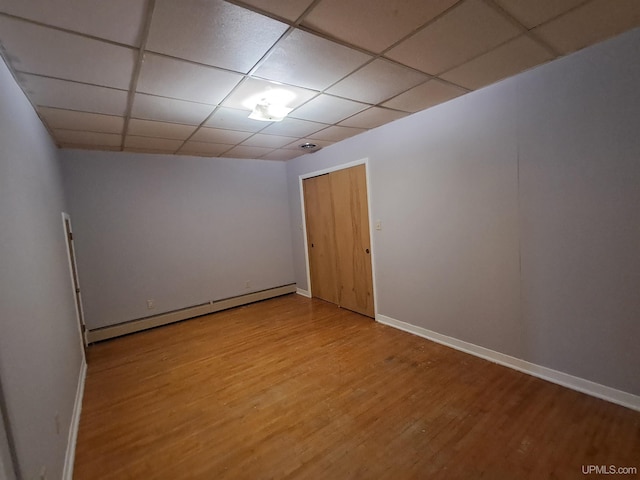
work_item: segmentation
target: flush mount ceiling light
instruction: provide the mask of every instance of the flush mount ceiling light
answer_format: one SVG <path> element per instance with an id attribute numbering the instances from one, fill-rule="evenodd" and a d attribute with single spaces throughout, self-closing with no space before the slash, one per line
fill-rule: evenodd
<path id="1" fill-rule="evenodd" d="M 274 105 L 267 102 L 257 103 L 254 107 L 249 117 L 251 119 L 263 121 L 277 122 L 282 120 L 291 112 L 292 108 L 284 107 L 278 105 Z"/>
<path id="2" fill-rule="evenodd" d="M 254 95 L 242 103 L 246 107 L 253 110 L 248 117 L 255 120 L 264 121 L 275 122 L 283 120 L 293 109 L 287 106 L 296 96 L 293 92 L 280 88 L 270 88 L 259 94 Z"/>
<path id="3" fill-rule="evenodd" d="M 317 144 L 311 143 L 312 142 L 307 142 L 302 144 L 301 145 L 300 143 L 299 148 L 308 152 L 314 152 L 320 149 Z"/>

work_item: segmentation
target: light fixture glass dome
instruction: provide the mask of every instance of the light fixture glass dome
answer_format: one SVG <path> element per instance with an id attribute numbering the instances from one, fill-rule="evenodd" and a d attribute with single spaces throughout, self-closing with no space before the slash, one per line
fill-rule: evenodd
<path id="1" fill-rule="evenodd" d="M 270 88 L 259 94 L 253 95 L 243 102 L 244 106 L 252 110 L 249 118 L 256 120 L 275 122 L 283 120 L 293 109 L 286 105 L 296 97 L 296 94 L 283 88 Z"/>
<path id="2" fill-rule="evenodd" d="M 257 103 L 248 117 L 255 120 L 275 122 L 283 120 L 292 110 L 291 108 L 265 103 Z"/>

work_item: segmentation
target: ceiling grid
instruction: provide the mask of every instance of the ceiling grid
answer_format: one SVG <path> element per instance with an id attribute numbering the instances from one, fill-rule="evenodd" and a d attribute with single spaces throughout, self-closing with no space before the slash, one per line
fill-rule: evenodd
<path id="1" fill-rule="evenodd" d="M 640 25 L 640 3 L 636 0 L 372 0 L 112 0 L 0 0 L 0 52 L 59 147 L 278 160 L 284 161 L 306 153 L 298 146 L 309 141 L 323 147 L 473 91 Z M 266 89 L 290 89 L 289 115 L 279 123 L 248 119 L 252 107 L 245 101 Z"/>

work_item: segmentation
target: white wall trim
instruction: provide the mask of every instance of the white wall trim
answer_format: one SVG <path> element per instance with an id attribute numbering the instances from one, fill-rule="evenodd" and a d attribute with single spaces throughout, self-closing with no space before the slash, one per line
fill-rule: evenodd
<path id="1" fill-rule="evenodd" d="M 371 258 L 371 268 L 374 308 L 374 315 L 376 315 L 378 311 L 378 297 L 376 269 L 376 265 L 377 239 L 375 235 L 376 232 L 375 227 L 375 221 L 372 214 L 372 185 L 370 179 L 370 171 L 368 158 L 365 158 L 364 160 L 367 189 L 367 199 L 369 223 L 369 227 Z"/>
<path id="2" fill-rule="evenodd" d="M 304 290 L 300 288 L 297 288 L 296 291 L 297 294 L 308 298 L 311 298 L 311 294 L 308 290 Z"/>
<path id="3" fill-rule="evenodd" d="M 78 328 L 80 341 L 82 348 L 82 353 L 84 361 L 86 362 L 86 353 L 85 349 L 88 343 L 85 332 L 83 332 L 81 325 L 83 325 L 84 314 L 82 304 L 81 298 L 79 303 L 75 291 L 75 282 L 73 272 L 75 267 L 76 275 L 76 280 L 79 282 L 77 266 L 72 264 L 75 260 L 71 255 L 71 251 L 65 222 L 69 221 L 70 230 L 73 231 L 70 216 L 65 212 L 61 212 L 65 242 L 70 278 L 70 283 L 74 307 L 76 314 L 76 321 Z"/>
<path id="4" fill-rule="evenodd" d="M 87 370 L 87 362 L 83 359 L 80 371 L 76 395 L 68 438 L 63 474 L 62 479 L 65 480 L 72 480 L 78 431 L 79 427 Z"/>
<path id="5" fill-rule="evenodd" d="M 368 163 L 368 157 L 366 157 L 361 159 L 341 164 L 324 169 L 306 173 L 299 176 L 300 180 L 302 180 L 322 175 L 341 170 Z"/>
<path id="6" fill-rule="evenodd" d="M 301 220 L 304 250 L 305 261 L 306 275 L 306 290 L 309 294 L 310 299 L 312 295 L 310 275 L 310 267 L 308 247 L 307 227 L 306 222 L 306 215 L 304 195 L 303 186 L 303 180 L 306 178 L 311 178 L 304 175 L 299 175 L 299 190 L 301 209 Z"/>
<path id="7" fill-rule="evenodd" d="M 378 322 L 419 336 L 449 347 L 545 380 L 634 410 L 640 411 L 640 397 L 632 394 L 609 387 L 575 376 L 532 363 L 470 343 L 451 337 L 417 326 L 397 320 L 387 316 L 378 314 L 375 318 Z"/>

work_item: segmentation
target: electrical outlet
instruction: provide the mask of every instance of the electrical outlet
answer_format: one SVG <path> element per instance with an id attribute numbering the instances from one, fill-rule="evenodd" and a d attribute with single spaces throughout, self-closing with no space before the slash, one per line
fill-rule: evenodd
<path id="1" fill-rule="evenodd" d="M 251 281 L 247 280 L 245 283 L 245 289 L 250 289 L 251 287 Z"/>
<path id="2" fill-rule="evenodd" d="M 60 435 L 61 431 L 60 419 L 59 414 L 57 411 L 54 418 L 55 420 L 56 434 Z"/>
<path id="3" fill-rule="evenodd" d="M 46 466 L 42 466 L 40 470 L 39 479 L 40 480 L 47 480 L 47 471 Z"/>
<path id="4" fill-rule="evenodd" d="M 150 309 L 154 309 L 155 307 L 155 303 L 153 299 L 148 299 L 147 302 L 147 308 Z"/>

